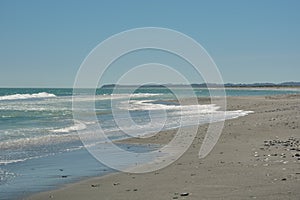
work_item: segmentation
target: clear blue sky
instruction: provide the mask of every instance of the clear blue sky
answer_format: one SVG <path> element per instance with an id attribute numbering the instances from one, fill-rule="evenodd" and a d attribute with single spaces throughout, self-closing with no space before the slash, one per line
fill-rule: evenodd
<path id="1" fill-rule="evenodd" d="M 80 64 L 87 55 L 97 44 L 113 34 L 129 29 L 140 27 L 150 26 L 170 28 L 185 33 L 200 43 L 209 53 L 217 64 L 225 82 L 245 83 L 266 82 L 300 81 L 300 1 L 283 0 L 223 1 L 175 1 L 171 0 L 131 1 L 114 0 L 104 1 L 74 1 L 60 0 L 53 1 L 35 0 L 18 1 L 12 0 L 0 0 L 0 87 L 71 87 Z"/>

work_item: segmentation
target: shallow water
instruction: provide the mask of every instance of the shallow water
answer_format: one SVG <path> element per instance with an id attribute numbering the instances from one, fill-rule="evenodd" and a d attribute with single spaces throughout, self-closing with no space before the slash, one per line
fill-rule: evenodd
<path id="1" fill-rule="evenodd" d="M 72 103 L 72 89 L 7 89 L 0 89 L 0 199 L 11 199 L 37 192 L 56 188 L 57 186 L 87 177 L 108 173 L 112 171 L 94 159 L 85 149 L 76 131 L 80 131 L 87 134 L 95 132 L 99 123 L 109 138 L 113 140 L 134 136 L 140 136 L 159 131 L 184 126 L 208 123 L 213 115 L 215 121 L 222 120 L 223 112 L 218 110 L 217 105 L 193 105 L 185 106 L 167 101 L 176 99 L 174 92 L 179 94 L 180 98 L 190 97 L 191 92 L 186 89 L 178 88 L 171 91 L 165 88 L 140 88 L 130 95 L 130 90 L 124 88 L 112 95 L 112 89 L 102 89 L 96 91 L 96 97 L 84 95 L 77 98 L 83 109 L 78 111 L 81 115 L 81 120 L 73 120 Z M 228 96 L 238 96 L 267 95 L 300 93 L 298 90 L 244 90 L 231 89 L 226 91 Z M 247 115 L 248 111 L 234 111 L 226 113 L 226 119 L 234 118 Z M 157 147 L 139 146 L 130 146 L 131 151 L 150 151 Z M 209 97 L 209 91 L 205 89 L 195 89 L 194 94 L 199 97 Z M 94 101 L 95 109 L 88 110 L 83 106 Z M 218 89 L 213 93 L 218 96 Z M 130 97 L 130 102 L 125 100 Z"/>

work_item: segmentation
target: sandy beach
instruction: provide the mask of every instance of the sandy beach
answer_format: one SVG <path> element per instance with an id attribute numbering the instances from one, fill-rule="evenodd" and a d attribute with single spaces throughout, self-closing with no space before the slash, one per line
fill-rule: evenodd
<path id="1" fill-rule="evenodd" d="M 217 144 L 207 157 L 203 159 L 198 159 L 198 153 L 208 125 L 198 127 L 198 134 L 193 143 L 185 154 L 170 166 L 155 172 L 143 174 L 116 173 L 101 177 L 96 177 L 66 186 L 54 191 L 49 191 L 33 195 L 27 198 L 31 200 L 46 199 L 78 199 L 125 200 L 156 199 L 161 200 L 174 199 L 189 199 L 193 200 L 208 199 L 300 199 L 300 96 L 294 95 L 286 95 L 282 96 L 258 97 L 227 97 L 227 110 L 237 110 L 254 111 L 254 113 L 235 119 L 227 120 L 220 138 Z M 146 143 L 163 144 L 168 142 L 177 131 L 171 130 L 162 132 L 148 139 L 133 139 L 121 141 L 125 143 Z"/>

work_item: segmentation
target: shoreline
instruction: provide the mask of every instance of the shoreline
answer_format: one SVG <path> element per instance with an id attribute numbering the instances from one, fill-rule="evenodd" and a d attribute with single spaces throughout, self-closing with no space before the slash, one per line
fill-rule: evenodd
<path id="1" fill-rule="evenodd" d="M 286 95 L 279 98 L 257 97 L 227 97 L 227 110 L 254 110 L 253 114 L 235 119 L 226 120 L 222 135 L 212 152 L 205 158 L 200 160 L 197 156 L 207 125 L 200 126 L 196 138 L 191 146 L 185 154 L 171 165 L 158 171 L 144 174 L 131 174 L 119 172 L 110 174 L 100 177 L 96 177 L 63 186 L 57 190 L 44 192 L 33 195 L 25 199 L 82 199 L 86 198 L 91 199 L 182 199 L 247 199 L 260 198 L 269 199 L 280 198 L 299 199 L 300 195 L 299 189 L 300 171 L 298 166 L 300 162 L 295 155 L 296 150 L 287 150 L 279 141 L 287 142 L 291 137 L 299 142 L 300 119 L 300 99 L 299 95 L 292 98 Z M 154 136 L 143 140 L 143 144 L 153 143 L 158 144 L 163 144 L 168 142 L 176 132 L 176 129 L 162 132 Z M 134 142 L 141 144 L 141 139 L 129 139 L 121 142 L 127 143 Z M 274 141 L 278 142 L 268 148 L 265 145 L 265 141 Z M 184 193 L 188 193 L 188 197 L 179 196 Z"/>

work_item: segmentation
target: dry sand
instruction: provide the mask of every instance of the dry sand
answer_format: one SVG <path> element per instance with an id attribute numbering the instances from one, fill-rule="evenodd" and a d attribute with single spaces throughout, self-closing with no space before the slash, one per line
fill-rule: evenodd
<path id="1" fill-rule="evenodd" d="M 237 119 L 227 120 L 220 139 L 211 153 L 206 158 L 199 160 L 198 154 L 207 126 L 200 126 L 198 134 L 193 144 L 183 156 L 171 165 L 161 170 L 145 174 L 136 174 L 120 173 L 112 174 L 102 177 L 98 177 L 65 186 L 58 190 L 45 192 L 28 197 L 33 200 L 42 199 L 79 199 L 116 200 L 120 199 L 133 200 L 148 200 L 188 199 L 192 200 L 209 199 L 300 199 L 300 102 L 300 96 L 292 95 L 290 96 L 258 97 L 228 97 L 228 110 L 251 110 L 255 113 Z M 132 139 L 122 142 L 143 143 L 165 143 L 169 141 L 176 130 L 172 130 L 159 133 L 154 137 L 143 140 Z"/>

